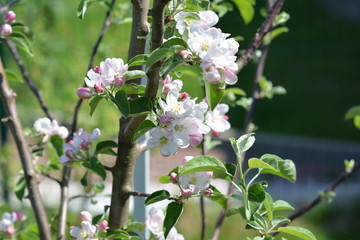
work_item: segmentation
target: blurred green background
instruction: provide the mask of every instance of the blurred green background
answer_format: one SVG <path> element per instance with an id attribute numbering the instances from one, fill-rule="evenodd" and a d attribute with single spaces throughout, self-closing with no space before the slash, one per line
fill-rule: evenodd
<path id="1" fill-rule="evenodd" d="M 291 17 L 287 24 L 291 31 L 275 39 L 271 45 L 264 75 L 276 85 L 281 85 L 287 89 L 287 95 L 275 97 L 271 100 L 263 100 L 258 104 L 254 119 L 261 131 L 334 139 L 346 140 L 359 142 L 360 132 L 355 129 L 352 122 L 344 120 L 344 114 L 352 106 L 360 104 L 360 61 L 358 56 L 360 52 L 360 3 L 355 0 L 338 1 L 332 0 L 305 0 L 301 1 L 287 1 L 283 8 Z M 79 1 L 56 1 L 38 0 L 36 1 L 22 1 L 12 8 L 17 14 L 17 20 L 29 26 L 34 33 L 33 44 L 34 58 L 21 53 L 31 77 L 42 92 L 45 99 L 53 113 L 62 124 L 67 125 L 71 123 L 73 109 L 77 100 L 75 92 L 83 83 L 92 49 L 102 25 L 106 8 L 98 5 L 90 7 L 83 21 L 76 16 L 76 11 Z M 356 239 L 355 235 L 358 209 L 349 205 L 345 208 L 335 199 L 333 205 L 324 205 L 308 215 L 299 223 L 310 228 L 320 239 Z M 102 101 L 93 117 L 89 117 L 89 107 L 85 100 L 80 114 L 79 125 L 89 131 L 96 127 L 100 127 L 105 137 L 112 138 L 116 137 L 118 126 L 118 114 L 116 108 Z M 119 57 L 126 60 L 130 35 L 130 23 L 111 26 L 105 36 L 97 54 L 95 65 L 107 57 Z M 245 49 L 257 29 L 263 20 L 258 11 L 266 1 L 257 0 L 255 19 L 246 26 L 236 10 L 225 15 L 217 26 L 235 36 L 242 36 L 246 39 L 240 43 L 241 49 Z M 34 121 L 44 115 L 34 97 L 25 84 L 12 82 L 11 86 L 16 93 L 19 113 L 24 127 L 31 127 Z M 239 75 L 237 86 L 250 93 L 254 76 L 255 65 L 250 63 Z M 224 234 L 221 239 L 238 239 L 242 233 L 243 223 L 227 219 Z M 240 130 L 243 124 L 245 110 L 236 106 L 229 114 L 232 125 Z M 0 43 L 0 54 L 6 67 L 21 76 L 5 46 Z M 194 228 L 186 227 L 186 220 L 181 220 L 179 229 L 190 236 L 188 239 L 198 239 Z M 187 87 L 190 93 L 198 85 L 195 80 L 193 85 Z M 16 172 L 16 167 L 11 165 L 12 172 Z M 185 214 L 193 212 L 190 207 Z M 210 216 L 215 214 L 211 207 Z"/>

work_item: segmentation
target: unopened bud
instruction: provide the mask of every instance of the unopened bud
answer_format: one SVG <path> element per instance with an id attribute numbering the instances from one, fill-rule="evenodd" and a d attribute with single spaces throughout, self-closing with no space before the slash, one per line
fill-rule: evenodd
<path id="1" fill-rule="evenodd" d="M 193 158 L 193 156 L 184 156 L 183 160 L 182 158 L 182 163 L 183 165 Z"/>
<path id="2" fill-rule="evenodd" d="M 223 115 L 223 119 L 228 120 L 230 118 L 226 115 Z"/>
<path id="3" fill-rule="evenodd" d="M 87 211 L 81 211 L 80 214 L 80 219 L 83 221 L 89 221 L 89 223 L 92 219 L 92 215 Z"/>
<path id="4" fill-rule="evenodd" d="M 104 92 L 103 91 L 103 87 L 101 85 L 97 85 L 95 84 L 94 86 L 95 92 L 100 93 Z"/>
<path id="5" fill-rule="evenodd" d="M 212 136 L 215 137 L 219 137 L 220 133 L 220 132 L 212 130 Z"/>
<path id="6" fill-rule="evenodd" d="M 6 228 L 5 234 L 6 233 L 7 235 L 11 235 L 15 234 L 15 229 L 14 228 L 10 226 L 11 227 Z"/>
<path id="7" fill-rule="evenodd" d="M 85 87 L 80 87 L 82 88 L 78 88 L 76 92 L 76 93 L 79 97 L 81 99 L 88 99 L 90 98 L 92 94 L 90 89 Z"/>
<path id="8" fill-rule="evenodd" d="M 70 159 L 72 159 L 74 156 L 72 151 L 71 150 L 67 150 L 66 152 L 65 150 L 65 156 Z"/>
<path id="9" fill-rule="evenodd" d="M 15 12 L 11 11 L 10 11 L 6 13 L 5 18 L 5 22 L 10 23 L 11 23 L 15 20 L 16 16 Z"/>
<path id="10" fill-rule="evenodd" d="M 22 212 L 12 212 L 12 215 L 13 219 L 20 221 L 24 220 L 25 218 L 25 214 Z"/>
<path id="11" fill-rule="evenodd" d="M 188 135 L 189 139 L 189 142 L 190 146 L 194 147 L 199 145 L 202 141 L 203 139 L 203 135 L 200 133 L 195 133 L 197 134 Z"/>
<path id="12" fill-rule="evenodd" d="M 210 195 L 213 194 L 213 190 L 209 188 L 208 188 L 204 190 L 204 194 L 206 195 Z"/>
<path id="13" fill-rule="evenodd" d="M 12 28 L 9 24 L 5 23 L 6 24 L 2 24 L 0 27 L 0 35 L 5 36 L 3 37 L 7 37 L 11 35 L 12 33 Z"/>
<path id="14" fill-rule="evenodd" d="M 86 150 L 90 149 L 89 148 L 89 144 L 90 146 L 89 142 L 85 141 L 84 140 L 81 144 L 81 149 Z"/>
<path id="15" fill-rule="evenodd" d="M 103 220 L 99 225 L 99 229 L 100 233 L 101 231 L 105 231 L 108 227 L 108 222 L 105 220 Z"/>
<path id="16" fill-rule="evenodd" d="M 74 141 L 72 140 L 71 139 L 68 143 L 68 144 L 73 145 L 74 145 Z"/>
<path id="17" fill-rule="evenodd" d="M 93 70 L 94 72 L 99 74 L 102 73 L 102 69 L 98 66 L 94 67 Z"/>
<path id="18" fill-rule="evenodd" d="M 181 189 L 181 196 L 184 197 L 188 197 L 192 195 L 192 193 L 193 193 L 191 189 Z"/>
<path id="19" fill-rule="evenodd" d="M 173 183 L 177 183 L 178 182 L 177 175 L 175 172 L 172 172 L 170 175 L 170 177 Z"/>
<path id="20" fill-rule="evenodd" d="M 121 75 L 119 75 L 115 77 L 114 80 L 114 86 L 116 87 L 120 87 L 124 85 L 125 83 L 126 77 L 123 75 L 119 76 Z"/>
<path id="21" fill-rule="evenodd" d="M 189 97 L 189 94 L 185 92 L 181 93 L 180 94 L 180 98 L 183 100 Z"/>
<path id="22" fill-rule="evenodd" d="M 205 174 L 209 176 L 211 178 L 213 176 L 213 172 L 211 171 L 206 171 Z"/>
<path id="23" fill-rule="evenodd" d="M 160 124 L 164 125 L 168 125 L 171 124 L 171 120 L 172 121 L 170 117 L 168 115 L 164 114 L 165 115 L 161 115 L 160 118 Z"/>
<path id="24" fill-rule="evenodd" d="M 179 54 L 185 58 L 187 58 L 191 53 L 191 52 L 186 50 L 182 50 L 177 53 Z"/>

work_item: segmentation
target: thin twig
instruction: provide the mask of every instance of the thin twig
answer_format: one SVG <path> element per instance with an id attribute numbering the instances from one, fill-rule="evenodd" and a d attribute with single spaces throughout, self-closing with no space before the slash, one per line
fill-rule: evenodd
<path id="1" fill-rule="evenodd" d="M 25 178 L 28 191 L 28 196 L 31 203 L 32 207 L 37 223 L 39 234 L 40 239 L 51 240 L 51 234 L 48 220 L 46 215 L 46 211 L 44 206 L 38 186 L 37 176 L 32 162 L 31 155 L 30 151 L 23 134 L 21 123 L 18 117 L 15 101 L 15 95 L 10 89 L 9 85 L 5 76 L 5 72 L 3 68 L 1 60 L 0 61 L 0 94 L 6 114 L 9 116 L 8 119 L 7 124 L 14 138 L 18 151 Z"/>
<path id="2" fill-rule="evenodd" d="M 200 203 L 201 221 L 201 240 L 205 240 L 206 236 L 206 225 L 207 221 L 205 211 L 204 197 L 202 195 L 200 198 Z M 206 155 L 205 143 L 204 139 L 201 144 L 202 144 L 201 154 L 204 155 Z"/>
<path id="3" fill-rule="evenodd" d="M 144 193 L 136 191 L 132 190 L 134 191 L 127 191 L 126 193 L 129 195 L 137 197 L 147 197 L 151 195 L 147 193 Z"/>
<path id="4" fill-rule="evenodd" d="M 279 12 L 283 5 L 285 1 L 286 0 L 278 0 L 273 6 L 267 17 L 263 23 L 261 27 L 256 33 L 254 37 L 248 47 L 245 51 L 237 61 L 238 66 L 238 70 L 237 73 L 241 71 L 244 66 L 249 62 L 252 56 L 255 51 L 260 45 L 261 44 L 264 37 L 270 30 L 272 26 L 274 20 L 276 16 Z"/>
<path id="5" fill-rule="evenodd" d="M 92 198 L 96 196 L 96 194 L 92 193 L 89 193 L 85 194 L 81 194 L 70 197 L 68 201 L 71 201 L 78 198 Z"/>
<path id="6" fill-rule="evenodd" d="M 58 227 L 58 240 L 64 239 L 65 235 L 66 222 L 67 216 L 67 212 L 69 197 L 69 183 L 71 172 L 71 166 L 65 165 L 63 169 L 63 174 L 61 188 L 61 197 L 59 214 Z M 111 12 L 113 7 L 115 3 L 115 0 L 112 0 L 106 13 L 103 25 L 100 32 L 96 42 L 93 48 L 92 54 L 91 54 L 89 63 L 88 70 L 92 68 L 97 51 L 100 44 L 106 31 L 111 24 L 110 17 Z M 67 140 L 71 140 L 75 131 L 76 131 L 77 125 L 78 114 L 82 103 L 82 99 L 79 99 L 75 107 L 74 112 L 73 119 L 70 130 L 70 133 Z"/>
<path id="7" fill-rule="evenodd" d="M 41 173 L 41 175 L 47 178 L 56 182 L 61 186 L 61 181 L 58 179 L 54 177 L 47 173 Z"/>
<path id="8" fill-rule="evenodd" d="M 52 120 L 54 119 L 54 116 L 52 115 L 43 98 L 40 90 L 36 87 L 34 83 L 30 77 L 18 52 L 15 46 L 10 40 L 6 40 L 5 42 L 18 67 L 19 68 L 23 78 L 25 82 L 30 89 L 32 91 L 40 105 L 43 111 L 48 118 Z"/>
<path id="9" fill-rule="evenodd" d="M 360 162 L 357 162 L 357 163 L 352 169 L 350 172 L 344 171 L 338 176 L 336 180 L 329 185 L 323 192 L 323 194 L 321 194 L 308 204 L 293 214 L 288 217 L 291 221 L 292 221 L 298 218 L 308 212 L 321 203 L 324 198 L 323 195 L 335 190 L 338 186 L 346 180 L 358 170 L 360 169 Z M 274 236 L 276 235 L 280 232 L 276 232 L 271 235 Z M 285 224 L 278 227 L 283 227 L 288 225 L 290 224 Z"/>
<path id="10" fill-rule="evenodd" d="M 4 12 L 9 10 L 10 8 L 11 7 L 15 4 L 21 1 L 19 0 L 11 0 L 11 1 L 2 7 L 1 6 L 0 4 L 0 13 Z"/>

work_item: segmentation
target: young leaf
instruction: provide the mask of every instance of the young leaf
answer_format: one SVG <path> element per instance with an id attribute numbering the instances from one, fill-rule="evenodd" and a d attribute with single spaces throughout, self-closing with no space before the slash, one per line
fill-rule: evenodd
<path id="1" fill-rule="evenodd" d="M 81 179 L 80 182 L 82 186 L 86 187 L 88 185 L 87 178 L 88 172 L 87 170 Z"/>
<path id="2" fill-rule="evenodd" d="M 300 238 L 304 240 L 316 240 L 316 238 L 311 231 L 308 230 L 304 228 L 298 227 L 289 226 L 285 227 L 282 227 L 278 228 L 278 231 L 282 233 L 286 233 Z"/>
<path id="3" fill-rule="evenodd" d="M 140 137 L 148 131 L 157 126 L 150 120 L 146 119 L 140 125 L 134 134 L 132 139 L 132 143 L 133 143 Z"/>
<path id="4" fill-rule="evenodd" d="M 213 191 L 213 193 L 209 195 L 206 195 L 205 197 L 210 200 L 218 204 L 225 210 L 226 210 L 227 206 L 227 199 L 225 195 L 224 195 L 217 189 L 213 186 L 211 184 L 210 189 L 214 190 Z"/>
<path id="5" fill-rule="evenodd" d="M 130 60 L 128 61 L 128 65 L 129 67 L 142 65 L 145 64 L 149 56 L 149 54 L 141 54 L 137 55 Z"/>
<path id="6" fill-rule="evenodd" d="M 170 47 L 178 45 L 181 46 L 185 49 L 189 48 L 188 47 L 187 42 L 180 38 L 172 38 L 168 40 L 161 45 L 161 48 L 172 48 Z"/>
<path id="7" fill-rule="evenodd" d="M 221 85 L 221 83 L 216 84 L 212 84 L 206 81 L 205 82 L 205 86 L 206 98 L 210 108 L 212 110 L 217 106 L 224 94 L 224 90 Z"/>
<path id="8" fill-rule="evenodd" d="M 23 177 L 19 179 L 14 188 L 14 191 L 17 198 L 18 198 L 21 202 L 24 196 L 26 187 L 26 182 L 25 177 Z"/>
<path id="9" fill-rule="evenodd" d="M 281 200 L 277 200 L 276 202 L 275 200 L 273 207 L 273 211 L 286 210 L 294 210 L 295 208 L 290 205 L 290 204 L 285 201 Z"/>
<path id="10" fill-rule="evenodd" d="M 53 135 L 52 137 L 51 135 L 50 142 L 56 151 L 57 155 L 60 157 L 63 153 L 63 147 L 62 149 L 63 143 L 63 139 L 58 135 Z"/>
<path id="11" fill-rule="evenodd" d="M 98 104 L 103 98 L 99 96 L 95 96 L 90 102 L 89 104 L 90 108 L 90 116 L 92 116 Z"/>
<path id="12" fill-rule="evenodd" d="M 102 236 L 102 238 L 109 239 L 116 239 L 129 240 L 131 239 L 129 235 L 126 231 L 118 229 L 114 229 L 116 230 L 108 230 L 106 236 Z"/>
<path id="13" fill-rule="evenodd" d="M 5 70 L 6 78 L 9 81 L 17 82 L 21 82 L 20 83 L 24 81 L 13 72 L 7 69 Z"/>
<path id="14" fill-rule="evenodd" d="M 137 116 L 147 114 L 151 112 L 152 110 L 152 102 L 149 98 L 145 97 L 139 97 L 130 102 L 129 101 L 130 112 L 129 116 Z"/>
<path id="15" fill-rule="evenodd" d="M 351 108 L 346 112 L 345 116 L 345 120 L 349 120 L 357 116 L 360 116 L 360 104 L 359 106 L 355 106 Z"/>
<path id="16" fill-rule="evenodd" d="M 267 154 L 266 154 L 261 157 L 261 160 L 267 163 L 272 166 L 276 169 L 276 171 L 269 169 L 262 169 L 260 170 L 261 174 L 265 174 L 266 173 L 276 175 L 288 180 L 292 182 L 296 182 L 296 171 L 295 164 L 290 160 L 284 160 L 279 157 L 275 155 Z"/>
<path id="17" fill-rule="evenodd" d="M 78 6 L 77 15 L 81 20 L 85 18 L 84 17 L 88 7 L 94 2 L 96 1 L 94 0 L 81 0 L 80 4 Z"/>
<path id="18" fill-rule="evenodd" d="M 126 84 L 120 88 L 120 89 L 125 91 L 127 95 L 132 94 L 144 94 L 146 87 L 142 85 L 138 85 L 134 83 L 130 83 L 132 84 Z"/>
<path id="19" fill-rule="evenodd" d="M 166 239 L 171 229 L 175 226 L 183 211 L 183 203 L 181 202 L 173 202 L 169 203 L 166 209 L 165 217 L 163 225 L 164 235 L 164 236 Z"/>
<path id="20" fill-rule="evenodd" d="M 185 174 L 193 173 L 195 172 L 212 171 L 215 173 L 219 173 L 219 174 L 223 173 L 227 173 L 226 167 L 224 165 L 221 161 L 214 157 L 205 155 L 201 155 L 203 156 L 198 156 L 193 158 L 183 165 L 178 174 L 179 177 Z"/>
<path id="21" fill-rule="evenodd" d="M 281 225 L 290 223 L 291 222 L 290 219 L 289 219 L 282 217 L 277 217 L 275 218 L 271 221 L 271 223 L 273 228 L 275 228 Z"/>
<path id="22" fill-rule="evenodd" d="M 146 77 L 146 73 L 144 71 L 138 70 L 131 70 L 133 71 L 128 71 L 124 73 L 124 74 L 126 81 L 129 80 L 136 79 L 144 77 Z"/>
<path id="23" fill-rule="evenodd" d="M 164 58 L 166 58 L 172 54 L 174 52 L 169 48 L 158 48 L 154 50 L 149 57 L 146 62 L 146 67 L 149 68 L 150 66 Z"/>
<path id="24" fill-rule="evenodd" d="M 175 54 L 166 59 L 164 63 L 162 65 L 159 71 L 160 75 L 162 79 L 165 79 L 166 75 L 167 75 L 176 67 L 184 62 L 184 60 L 182 56 L 180 54 L 176 53 Z"/>
<path id="25" fill-rule="evenodd" d="M 103 214 L 101 214 L 94 216 L 92 219 L 92 224 L 94 225 L 98 224 L 100 220 L 103 216 Z"/>
<path id="26" fill-rule="evenodd" d="M 32 49 L 30 42 L 27 37 L 26 35 L 21 32 L 14 32 L 7 38 L 16 44 L 19 48 L 25 51 L 25 52 L 31 56 L 33 56 Z"/>
<path id="27" fill-rule="evenodd" d="M 172 181 L 169 175 L 164 175 L 166 176 L 162 176 L 158 178 L 158 181 L 163 184 L 172 183 Z"/>
<path id="28" fill-rule="evenodd" d="M 248 201 L 249 199 L 248 209 L 244 209 L 246 210 L 246 214 L 247 220 L 250 220 L 255 213 L 259 208 L 265 199 L 265 195 L 266 195 L 265 191 L 261 183 L 255 183 L 251 185 L 248 190 Z"/>
<path id="29" fill-rule="evenodd" d="M 118 107 L 118 108 L 120 112 L 125 118 L 128 117 L 128 116 L 130 112 L 129 102 L 128 101 L 126 92 L 123 90 L 119 90 L 115 95 L 115 102 Z"/>
<path id="30" fill-rule="evenodd" d="M 267 213 L 268 218 L 271 222 L 273 218 L 273 202 L 272 198 L 270 194 L 266 193 L 265 196 L 264 206 Z"/>
<path id="31" fill-rule="evenodd" d="M 95 193 L 98 194 L 103 192 L 105 188 L 105 185 L 102 183 L 97 181 L 95 182 L 94 183 L 92 187 Z"/>
<path id="32" fill-rule="evenodd" d="M 88 169 L 100 176 L 104 181 L 106 177 L 106 173 L 104 167 L 98 160 L 95 156 L 94 156 L 89 159 L 89 160 L 82 163 L 83 166 Z"/>
<path id="33" fill-rule="evenodd" d="M 277 169 L 276 169 L 270 165 L 260 159 L 256 158 L 252 158 L 248 160 L 248 164 L 249 168 L 258 168 L 269 169 L 275 171 L 277 171 Z"/>
<path id="34" fill-rule="evenodd" d="M 115 142 L 110 140 L 104 140 L 106 141 L 102 141 L 97 144 L 96 147 L 95 153 L 97 154 L 101 153 L 102 154 L 106 154 L 113 155 L 115 153 L 116 156 L 116 153 L 111 149 L 113 148 L 117 148 L 118 146 L 119 145 Z"/>
<path id="35" fill-rule="evenodd" d="M 241 15 L 245 23 L 246 24 L 250 23 L 252 20 L 254 16 L 255 10 L 254 11 L 255 0 L 233 0 Z"/>
<path id="36" fill-rule="evenodd" d="M 240 157 L 242 153 L 246 151 L 252 146 L 255 141 L 255 137 L 251 135 L 253 135 L 253 133 L 251 133 L 240 136 L 236 141 L 233 137 L 229 138 L 230 142 L 235 153 L 238 157 Z"/>
<path id="37" fill-rule="evenodd" d="M 232 87 L 234 88 L 229 88 L 225 89 L 225 94 L 230 93 L 232 93 L 236 95 L 242 96 L 246 96 L 246 95 L 245 91 L 239 88 Z"/>
<path id="38" fill-rule="evenodd" d="M 236 165 L 235 165 L 231 163 L 223 163 L 227 171 L 228 172 L 214 172 L 213 178 L 216 179 L 222 179 L 231 182 L 233 180 L 236 170 Z"/>
<path id="39" fill-rule="evenodd" d="M 154 192 L 147 197 L 145 201 L 145 205 L 147 205 L 160 201 L 167 199 L 170 197 L 170 193 L 168 191 L 164 190 L 161 190 Z"/>

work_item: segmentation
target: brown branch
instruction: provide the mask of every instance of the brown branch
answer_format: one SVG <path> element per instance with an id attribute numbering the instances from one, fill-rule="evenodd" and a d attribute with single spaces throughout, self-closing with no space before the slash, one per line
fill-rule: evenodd
<path id="1" fill-rule="evenodd" d="M 15 46 L 10 40 L 6 40 L 5 42 L 18 67 L 20 71 L 25 82 L 35 96 L 43 111 L 48 118 L 52 120 L 54 119 L 54 117 L 51 113 L 44 100 L 41 93 L 34 83 L 30 77 L 18 52 Z"/>
<path id="2" fill-rule="evenodd" d="M 61 181 L 58 179 L 54 177 L 47 173 L 41 173 L 41 175 L 47 178 L 56 182 L 61 186 Z"/>
<path id="3" fill-rule="evenodd" d="M 352 169 L 350 172 L 344 171 L 339 175 L 337 179 L 328 186 L 323 192 L 323 194 L 321 194 L 308 204 L 293 214 L 288 217 L 292 221 L 298 218 L 308 212 L 321 203 L 323 199 L 323 195 L 335 190 L 338 186 L 346 180 L 358 170 L 360 169 L 360 162 L 357 162 L 357 163 Z M 275 236 L 280 232 L 274 232 L 276 233 L 274 233 L 270 235 Z M 284 224 L 278 227 L 283 227 L 288 225 L 290 224 Z"/>
<path id="4" fill-rule="evenodd" d="M 50 240 L 51 238 L 50 226 L 46 215 L 46 211 L 42 201 L 38 186 L 37 176 L 32 163 L 31 154 L 27 144 L 24 137 L 21 124 L 17 114 L 16 106 L 15 101 L 15 94 L 11 91 L 5 75 L 1 60 L 0 61 L 0 86 L 1 98 L 5 111 L 8 116 L 7 124 L 14 138 L 18 151 L 20 158 L 21 164 L 23 168 L 25 178 L 28 191 L 28 197 L 31 203 L 32 207 L 37 223 L 39 234 L 40 239 Z"/>
<path id="5" fill-rule="evenodd" d="M 58 227 L 58 239 L 65 239 L 65 233 L 67 214 L 68 205 L 69 197 L 69 182 L 71 174 L 71 166 L 65 165 L 63 169 L 63 174 L 61 188 L 61 197 L 59 214 Z M 102 27 L 96 42 L 93 48 L 88 67 L 88 70 L 92 68 L 94 63 L 95 57 L 101 42 L 106 31 L 111 24 L 110 17 L 111 12 L 113 7 L 115 3 L 115 0 L 112 0 L 106 13 Z M 77 127 L 78 114 L 82 103 L 82 99 L 79 99 L 74 109 L 74 113 L 69 135 L 67 141 L 71 140 L 75 131 Z"/>
<path id="6" fill-rule="evenodd" d="M 277 0 L 277 1 L 273 6 L 267 17 L 263 23 L 261 27 L 256 33 L 254 37 L 248 47 L 245 51 L 237 61 L 238 67 L 239 67 L 237 73 L 241 71 L 244 66 L 249 62 L 252 56 L 255 51 L 260 45 L 261 44 L 264 37 L 270 30 L 272 26 L 274 20 L 276 16 L 279 12 L 283 5 L 285 1 L 286 0 Z"/>
<path id="7" fill-rule="evenodd" d="M 70 197 L 68 201 L 71 201 L 78 198 L 92 198 L 96 196 L 96 194 L 92 193 L 89 193 L 85 194 L 81 194 Z"/>
<path id="8" fill-rule="evenodd" d="M 128 190 L 130 191 L 127 191 L 127 194 L 131 196 L 140 197 L 147 197 L 151 195 L 147 193 L 144 193 L 132 190 L 133 191 Z"/>

